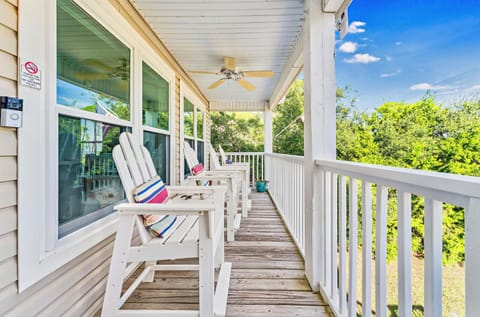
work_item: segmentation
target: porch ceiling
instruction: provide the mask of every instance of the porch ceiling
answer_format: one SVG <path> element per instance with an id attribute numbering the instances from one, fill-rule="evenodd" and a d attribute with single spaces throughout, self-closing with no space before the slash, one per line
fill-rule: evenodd
<path id="1" fill-rule="evenodd" d="M 247 80 L 256 86 L 256 90 L 249 92 L 230 79 L 216 89 L 206 88 L 222 76 L 189 73 L 207 99 L 215 104 L 215 110 L 221 110 L 221 104 L 227 101 L 231 109 L 233 101 L 237 110 L 251 111 L 254 104 L 261 111 L 281 84 L 280 80 L 285 81 L 285 76 L 281 76 L 291 62 L 291 54 L 298 54 L 297 40 L 300 36 L 303 25 L 304 9 L 303 0 L 204 0 L 200 1 L 188 0 L 130 0 L 131 2 L 186 71 L 196 70 L 218 72 L 224 64 L 223 56 L 236 57 L 237 69 L 244 71 L 255 70 L 274 70 L 274 78 L 247 78 Z M 241 108 L 244 103 L 245 109 Z"/>

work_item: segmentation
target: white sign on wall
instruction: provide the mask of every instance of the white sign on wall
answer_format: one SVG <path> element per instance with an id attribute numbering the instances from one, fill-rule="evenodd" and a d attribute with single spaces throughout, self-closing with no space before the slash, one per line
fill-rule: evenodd
<path id="1" fill-rule="evenodd" d="M 38 64 L 30 60 L 25 59 L 21 59 L 19 77 L 20 84 L 24 86 L 36 89 L 41 89 L 41 72 L 40 68 Z"/>

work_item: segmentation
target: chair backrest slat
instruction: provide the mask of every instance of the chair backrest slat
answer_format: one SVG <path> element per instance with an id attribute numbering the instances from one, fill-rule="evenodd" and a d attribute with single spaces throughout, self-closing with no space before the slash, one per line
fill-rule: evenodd
<path id="1" fill-rule="evenodd" d="M 137 164 L 139 168 L 140 173 L 143 179 L 142 183 L 146 182 L 151 179 L 150 175 L 148 171 L 147 165 L 145 161 L 144 154 L 142 150 L 142 146 L 138 145 L 133 136 L 131 133 L 127 133 L 127 136 L 130 144 Z"/>
<path id="2" fill-rule="evenodd" d="M 227 157 L 222 147 L 220 146 L 222 145 L 217 146 L 219 147 L 219 150 L 221 158 L 221 164 L 224 165 L 226 163 L 227 159 Z"/>
<path id="3" fill-rule="evenodd" d="M 212 144 L 211 143 L 209 147 L 211 160 L 210 161 L 212 165 L 213 169 L 217 169 L 221 167 L 220 164 L 218 156 Z"/>
<path id="4" fill-rule="evenodd" d="M 147 169 L 150 175 L 150 179 L 151 179 L 157 175 L 157 171 L 156 170 L 153 162 L 149 151 L 148 150 L 145 146 L 142 146 L 143 154 Z"/>
<path id="5" fill-rule="evenodd" d="M 184 156 L 190 171 L 191 171 L 193 167 L 199 164 L 199 162 L 197 156 L 195 152 L 192 148 L 190 144 L 188 142 L 184 142 Z"/>

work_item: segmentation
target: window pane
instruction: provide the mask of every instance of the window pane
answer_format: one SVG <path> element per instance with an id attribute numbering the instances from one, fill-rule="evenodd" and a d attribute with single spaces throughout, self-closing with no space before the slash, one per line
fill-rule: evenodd
<path id="1" fill-rule="evenodd" d="M 113 148 L 118 142 L 119 135 L 125 128 L 106 124 L 89 120 L 73 118 L 59 115 L 59 134 L 58 138 L 59 172 L 59 238 L 80 228 L 112 212 L 114 204 L 124 199 L 124 192 L 111 153 Z"/>
<path id="2" fill-rule="evenodd" d="M 130 50 L 121 42 L 85 12 L 70 0 L 57 0 L 57 103 L 62 105 L 128 120 L 130 119 Z"/>
<path id="3" fill-rule="evenodd" d="M 169 129 L 169 83 L 159 75 L 151 68 L 147 64 L 143 63 L 142 66 L 143 87 L 142 91 L 143 95 L 143 106 L 142 110 L 143 124 L 152 127 L 167 130 Z"/>
<path id="4" fill-rule="evenodd" d="M 197 158 L 199 162 L 205 165 L 204 158 L 204 142 L 202 141 L 197 141 L 197 147 L 196 151 L 197 155 Z"/>
<path id="5" fill-rule="evenodd" d="M 194 107 L 193 105 L 188 99 L 184 98 L 184 135 L 187 136 L 194 137 Z"/>
<path id="6" fill-rule="evenodd" d="M 169 151 L 170 137 L 166 135 L 159 134 L 148 132 L 144 132 L 143 136 L 144 140 L 144 146 L 148 149 L 150 153 L 158 175 L 163 179 L 165 183 L 170 184 L 169 171 L 169 157 L 170 159 Z"/>
<path id="7" fill-rule="evenodd" d="M 203 136 L 204 116 L 203 112 L 197 109 L 197 130 L 197 138 L 202 139 L 203 139 Z"/>

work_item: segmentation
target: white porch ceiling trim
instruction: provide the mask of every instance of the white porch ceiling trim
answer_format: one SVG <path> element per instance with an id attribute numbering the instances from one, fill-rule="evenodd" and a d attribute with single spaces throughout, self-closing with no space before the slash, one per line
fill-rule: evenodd
<path id="1" fill-rule="evenodd" d="M 269 103 L 269 109 L 273 110 L 276 105 L 278 105 L 281 100 L 287 93 L 290 87 L 294 81 L 298 76 L 303 67 L 303 29 L 301 30 L 295 43 L 293 51 L 289 58 L 285 67 L 282 72 L 270 98 Z"/>
<path id="2" fill-rule="evenodd" d="M 210 102 L 210 111 L 235 111 L 233 112 L 243 111 L 247 112 L 254 111 L 259 111 L 263 112 L 269 105 L 269 101 L 252 101 L 230 100 L 215 100 Z"/>

